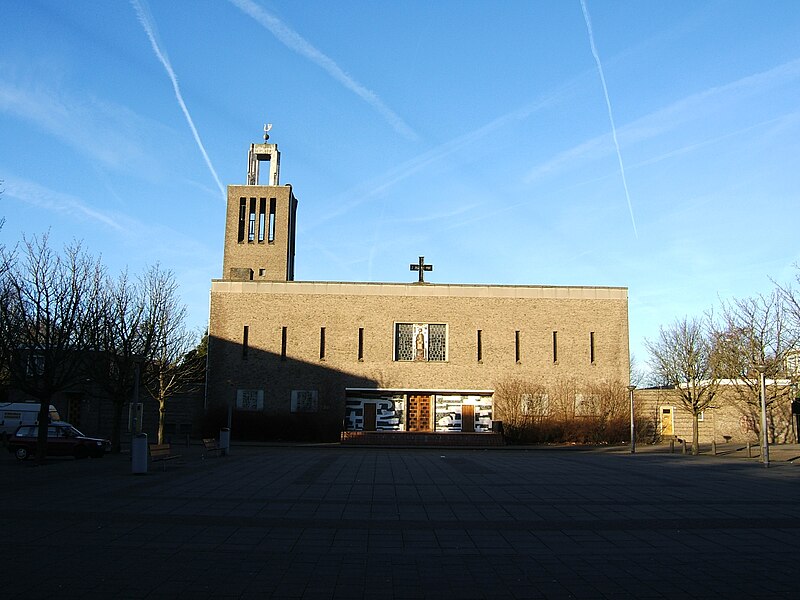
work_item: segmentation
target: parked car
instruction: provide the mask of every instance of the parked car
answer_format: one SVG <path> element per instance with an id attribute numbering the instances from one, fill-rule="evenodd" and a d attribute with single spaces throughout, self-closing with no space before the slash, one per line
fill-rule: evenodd
<path id="1" fill-rule="evenodd" d="M 49 424 L 47 439 L 47 456 L 73 456 L 77 459 L 85 458 L 90 456 L 100 458 L 111 448 L 111 441 L 104 439 L 87 437 L 69 423 L 57 421 Z M 38 430 L 38 425 L 21 425 L 8 441 L 8 450 L 15 455 L 17 459 L 24 460 L 36 453 Z"/>

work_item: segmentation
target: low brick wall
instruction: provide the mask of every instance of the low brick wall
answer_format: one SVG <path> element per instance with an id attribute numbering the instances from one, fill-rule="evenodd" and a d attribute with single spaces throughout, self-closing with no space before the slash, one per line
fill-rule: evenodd
<path id="1" fill-rule="evenodd" d="M 420 432 L 344 431 L 341 436 L 341 443 L 347 445 L 394 446 L 445 446 L 478 447 L 501 446 L 505 443 L 502 434 L 496 433 Z"/>

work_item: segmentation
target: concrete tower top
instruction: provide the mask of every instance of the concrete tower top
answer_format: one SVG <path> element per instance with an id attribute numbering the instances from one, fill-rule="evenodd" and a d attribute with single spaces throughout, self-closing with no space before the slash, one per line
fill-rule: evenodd
<path id="1" fill-rule="evenodd" d="M 247 185 L 260 185 L 259 180 L 260 163 L 264 161 L 269 162 L 269 177 L 266 185 L 275 186 L 279 186 L 280 158 L 280 154 L 278 150 L 277 144 L 270 144 L 266 142 L 270 139 L 268 133 L 272 128 L 272 124 L 264 124 L 264 143 L 260 144 L 251 144 L 248 156 L 248 166 Z"/>

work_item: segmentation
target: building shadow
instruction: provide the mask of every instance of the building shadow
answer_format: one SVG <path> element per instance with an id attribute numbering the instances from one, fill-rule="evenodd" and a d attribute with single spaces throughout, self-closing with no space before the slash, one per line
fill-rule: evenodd
<path id="1" fill-rule="evenodd" d="M 338 441 L 345 413 L 346 390 L 354 388 L 379 390 L 379 380 L 329 366 L 323 358 L 316 362 L 304 361 L 209 335 L 205 405 L 206 413 L 202 429 L 204 435 L 215 435 L 219 428 L 230 425 L 232 439 L 244 441 Z"/>

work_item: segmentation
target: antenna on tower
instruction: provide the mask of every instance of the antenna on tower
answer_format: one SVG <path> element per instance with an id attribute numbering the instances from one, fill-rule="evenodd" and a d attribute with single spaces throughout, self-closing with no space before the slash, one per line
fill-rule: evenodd
<path id="1" fill-rule="evenodd" d="M 268 133 L 271 129 L 272 128 L 272 124 L 270 123 L 266 123 L 268 124 L 264 124 L 264 140 L 265 144 L 269 139 L 269 137 Z"/>

